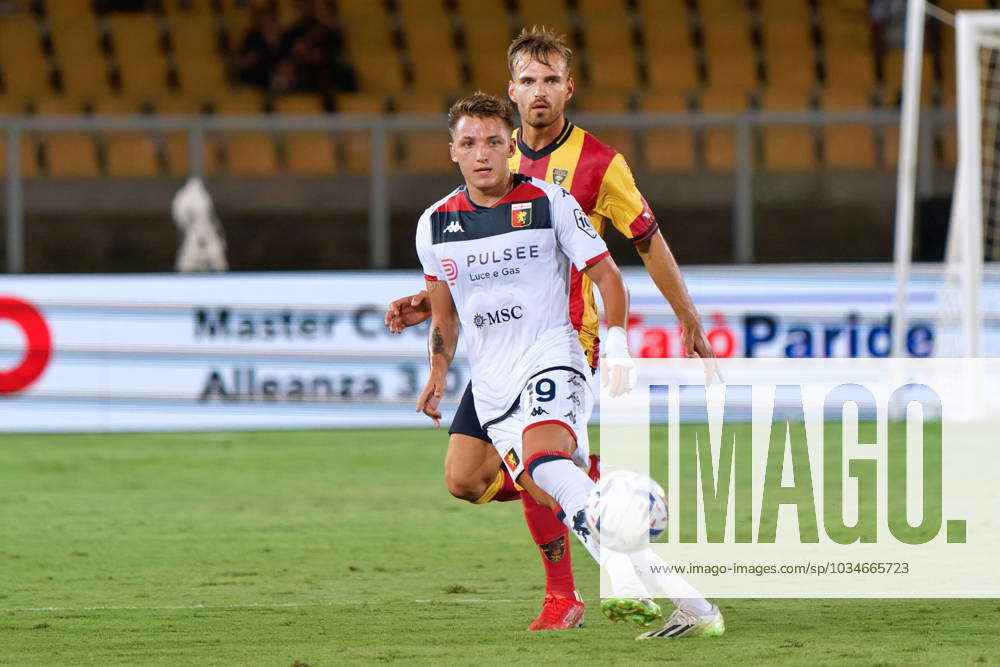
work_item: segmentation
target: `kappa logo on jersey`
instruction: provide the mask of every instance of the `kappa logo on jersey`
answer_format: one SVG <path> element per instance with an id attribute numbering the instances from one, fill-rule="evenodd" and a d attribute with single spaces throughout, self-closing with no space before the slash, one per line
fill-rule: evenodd
<path id="1" fill-rule="evenodd" d="M 597 234 L 590 222 L 588 217 L 579 209 L 574 209 L 574 215 L 577 227 L 582 231 L 592 238 L 597 238 Z"/>
<path id="2" fill-rule="evenodd" d="M 455 218 L 445 227 L 443 228 L 442 233 L 464 233 L 464 230 L 461 225 L 459 220 Z"/>
<path id="3" fill-rule="evenodd" d="M 562 185 L 568 175 L 568 170 L 559 168 L 553 168 L 552 173 L 552 182 L 557 185 Z"/>
<path id="4" fill-rule="evenodd" d="M 543 414 L 550 414 L 545 409 L 540 406 L 537 406 L 531 411 L 530 416 L 535 417 L 539 416 Z"/>
<path id="5" fill-rule="evenodd" d="M 576 425 L 576 416 L 574 412 L 570 411 L 563 415 L 564 418 L 569 420 L 573 425 Z"/>
<path id="6" fill-rule="evenodd" d="M 510 471 L 513 471 L 517 469 L 520 463 L 519 457 L 514 449 L 510 449 L 504 457 L 504 461 Z"/>
<path id="7" fill-rule="evenodd" d="M 511 209 L 511 226 L 515 228 L 523 228 L 531 225 L 532 204 L 530 203 L 520 203 L 512 204 Z"/>
<path id="8" fill-rule="evenodd" d="M 441 262 L 446 277 L 450 285 L 454 285 L 458 274 L 457 264 L 453 259 L 445 258 Z"/>

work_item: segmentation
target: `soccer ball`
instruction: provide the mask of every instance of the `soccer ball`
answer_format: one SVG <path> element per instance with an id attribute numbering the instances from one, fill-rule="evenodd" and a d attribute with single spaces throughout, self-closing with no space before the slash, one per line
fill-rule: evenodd
<path id="1" fill-rule="evenodd" d="M 585 516 L 588 527 L 604 546 L 619 552 L 632 552 L 640 550 L 659 537 L 666 528 L 668 516 L 667 503 L 663 489 L 652 479 L 635 471 L 621 470 L 604 475 L 590 492 L 585 509 Z"/>

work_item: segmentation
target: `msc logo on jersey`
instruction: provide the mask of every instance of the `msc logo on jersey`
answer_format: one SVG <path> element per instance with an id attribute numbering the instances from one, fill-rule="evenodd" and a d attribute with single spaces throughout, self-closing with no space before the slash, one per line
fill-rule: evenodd
<path id="1" fill-rule="evenodd" d="M 519 457 L 514 449 L 510 449 L 504 457 L 504 461 L 510 471 L 513 472 L 517 469 L 520 463 Z"/>
<path id="2" fill-rule="evenodd" d="M 523 318 L 523 308 L 519 305 L 501 308 L 491 312 L 481 313 L 476 313 L 473 318 L 474 325 L 479 328 L 490 325 L 490 326 Z"/>
<path id="3" fill-rule="evenodd" d="M 530 203 L 524 203 L 512 204 L 511 211 L 511 226 L 515 228 L 523 228 L 531 225 L 531 218 L 532 204 Z"/>
<path id="4" fill-rule="evenodd" d="M 568 170 L 564 169 L 557 168 L 553 168 L 552 173 L 552 182 L 557 185 L 562 185 L 568 175 Z"/>

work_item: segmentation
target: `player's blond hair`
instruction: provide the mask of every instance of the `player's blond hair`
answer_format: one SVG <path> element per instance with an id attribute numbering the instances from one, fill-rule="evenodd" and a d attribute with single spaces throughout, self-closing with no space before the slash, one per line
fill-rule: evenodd
<path id="1" fill-rule="evenodd" d="M 515 75 L 515 69 L 522 60 L 529 62 L 533 60 L 548 66 L 553 66 L 551 59 L 555 57 L 563 58 L 568 74 L 573 56 L 572 50 L 567 46 L 565 36 L 558 33 L 544 26 L 534 26 L 530 29 L 523 29 L 519 35 L 513 40 L 508 49 L 507 56 L 508 68 L 512 79 Z"/>
<path id="2" fill-rule="evenodd" d="M 448 112 L 448 125 L 449 131 L 453 131 L 459 120 L 464 117 L 489 118 L 493 117 L 501 119 L 507 127 L 508 131 L 512 132 L 514 128 L 514 114 L 510 103 L 505 100 L 478 90 L 471 95 L 457 100 L 450 108 Z"/>

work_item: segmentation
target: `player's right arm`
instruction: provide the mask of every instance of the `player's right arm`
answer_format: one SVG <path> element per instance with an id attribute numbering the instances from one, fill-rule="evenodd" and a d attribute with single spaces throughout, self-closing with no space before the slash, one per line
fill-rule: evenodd
<path id="1" fill-rule="evenodd" d="M 430 214 L 429 210 L 418 220 L 416 236 L 416 250 L 424 273 L 427 297 L 424 301 L 429 301 L 431 321 L 428 343 L 428 351 L 430 363 L 430 376 L 417 401 L 416 412 L 422 412 L 434 421 L 435 426 L 439 426 L 441 414 L 437 408 L 445 390 L 447 373 L 454 356 L 458 338 L 459 326 L 457 311 L 439 259 L 433 249 Z"/>
<path id="2" fill-rule="evenodd" d="M 446 387 L 447 373 L 454 356 L 458 340 L 459 330 L 458 316 L 450 290 L 446 282 L 427 277 L 426 282 L 427 299 L 430 303 L 431 321 L 428 343 L 428 351 L 430 362 L 430 376 L 417 401 L 416 411 L 422 412 L 433 420 L 436 426 L 440 425 L 441 414 L 438 407 Z"/>

